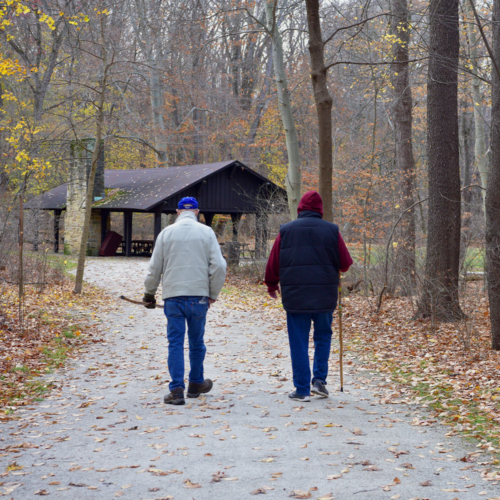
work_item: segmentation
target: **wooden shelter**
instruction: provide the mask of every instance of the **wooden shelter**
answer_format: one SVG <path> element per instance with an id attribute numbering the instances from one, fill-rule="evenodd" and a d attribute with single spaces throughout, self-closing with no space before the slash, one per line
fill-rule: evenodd
<path id="1" fill-rule="evenodd" d="M 154 213 L 154 238 L 156 239 L 161 230 L 161 214 L 174 214 L 178 201 L 184 196 L 192 196 L 196 198 L 207 225 L 211 225 L 215 214 L 229 214 L 233 222 L 234 239 L 236 239 L 238 223 L 243 214 L 256 214 L 256 252 L 257 256 L 266 238 L 267 228 L 267 212 L 266 205 L 275 195 L 286 196 L 286 191 L 239 161 L 228 161 L 215 163 L 163 168 L 124 170 L 104 170 L 104 197 L 96 197 L 92 209 L 93 224 L 100 220 L 100 235 L 97 248 L 102 244 L 109 228 L 109 216 L 111 212 L 122 212 L 124 220 L 124 255 L 129 256 L 136 254 L 132 237 L 132 229 L 133 213 Z M 26 208 L 54 211 L 54 251 L 59 252 L 59 219 L 66 208 L 69 183 L 65 183 L 28 202 Z"/>

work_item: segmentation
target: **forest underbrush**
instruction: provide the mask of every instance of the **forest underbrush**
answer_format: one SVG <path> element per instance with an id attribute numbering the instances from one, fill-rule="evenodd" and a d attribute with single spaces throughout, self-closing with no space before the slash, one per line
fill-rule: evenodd
<path id="1" fill-rule="evenodd" d="M 491 452 L 500 458 L 500 352 L 491 350 L 488 301 L 481 282 L 472 282 L 463 287 L 461 301 L 462 309 L 466 315 L 464 320 L 453 323 L 440 323 L 431 318 L 424 320 L 412 320 L 416 307 L 415 298 L 387 297 L 380 311 L 376 312 L 375 299 L 352 294 L 344 300 L 344 328 L 348 349 L 355 354 L 365 369 L 375 370 L 387 375 L 386 382 L 392 382 L 391 392 L 385 389 L 381 398 L 387 403 L 404 402 L 417 405 L 426 411 L 421 418 L 414 418 L 414 425 L 428 425 L 429 419 L 436 418 L 441 424 L 450 426 L 450 432 L 478 440 L 478 450 Z"/>
<path id="2" fill-rule="evenodd" d="M 66 257 L 54 255 L 48 257 L 42 253 L 27 253 L 24 257 L 25 276 L 24 297 L 20 303 L 15 259 L 8 259 L 0 269 L 0 419 L 13 418 L 16 409 L 44 399 L 45 395 L 56 387 L 50 375 L 89 343 L 102 341 L 94 328 L 100 323 L 99 314 L 109 303 L 107 296 L 100 290 L 87 285 L 82 295 L 73 294 L 74 280 L 66 271 L 75 265 Z"/>

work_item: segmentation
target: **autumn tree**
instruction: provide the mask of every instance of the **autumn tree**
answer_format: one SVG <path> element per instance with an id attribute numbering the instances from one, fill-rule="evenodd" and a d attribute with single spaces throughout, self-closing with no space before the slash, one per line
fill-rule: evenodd
<path id="1" fill-rule="evenodd" d="M 415 284 L 415 223 L 414 212 L 411 208 L 415 203 L 414 193 L 415 173 L 415 166 L 413 154 L 412 125 L 412 94 L 409 73 L 409 61 L 410 27 L 407 0 L 392 0 L 391 30 L 393 50 L 392 79 L 394 90 L 394 103 L 395 155 L 396 167 L 400 182 L 401 209 L 405 212 L 401 221 L 396 257 L 396 273 L 405 280 L 407 285 L 413 288 Z M 407 290 L 408 286 L 403 286 L 403 291 Z"/>

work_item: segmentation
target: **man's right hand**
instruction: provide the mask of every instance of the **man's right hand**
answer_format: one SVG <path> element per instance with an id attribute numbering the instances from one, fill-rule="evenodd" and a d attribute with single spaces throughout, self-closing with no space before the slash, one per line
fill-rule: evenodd
<path id="1" fill-rule="evenodd" d="M 278 298 L 278 294 L 277 291 L 272 291 L 274 292 L 268 292 L 268 293 L 271 298 L 276 299 Z"/>
<path id="2" fill-rule="evenodd" d="M 143 297 L 143 302 L 145 303 L 145 307 L 149 309 L 155 309 L 156 307 L 156 302 L 155 295 L 151 294 L 145 293 Z"/>

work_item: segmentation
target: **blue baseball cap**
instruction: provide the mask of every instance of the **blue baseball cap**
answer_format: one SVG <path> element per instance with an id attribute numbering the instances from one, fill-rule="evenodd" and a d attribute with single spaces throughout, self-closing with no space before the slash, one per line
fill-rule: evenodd
<path id="1" fill-rule="evenodd" d="M 197 200 L 193 197 L 184 197 L 179 201 L 178 205 L 178 209 L 198 209 L 198 204 Z"/>

